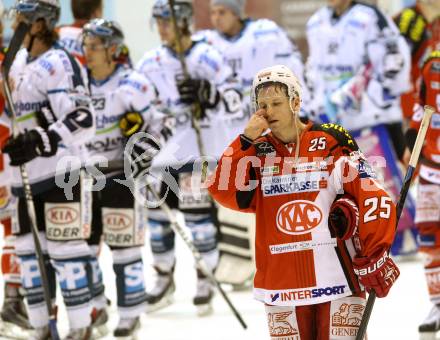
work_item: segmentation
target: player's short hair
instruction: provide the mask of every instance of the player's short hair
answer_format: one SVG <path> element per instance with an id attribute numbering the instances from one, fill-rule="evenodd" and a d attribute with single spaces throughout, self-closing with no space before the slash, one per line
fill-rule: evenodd
<path id="1" fill-rule="evenodd" d="M 102 0 L 71 0 L 71 7 L 72 13 L 74 18 L 78 20 L 88 20 L 92 19 L 92 14 L 97 10 L 102 7 Z"/>

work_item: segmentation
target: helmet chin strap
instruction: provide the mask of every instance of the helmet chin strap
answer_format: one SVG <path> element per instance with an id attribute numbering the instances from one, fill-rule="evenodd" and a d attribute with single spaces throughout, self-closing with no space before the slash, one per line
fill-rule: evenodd
<path id="1" fill-rule="evenodd" d="M 297 113 L 294 110 L 292 106 L 292 100 L 289 96 L 289 106 L 291 110 L 293 117 L 293 122 L 295 130 L 296 137 L 295 154 L 295 158 L 294 162 L 295 166 L 297 165 L 299 161 L 300 141 L 299 130 L 296 117 L 297 117 Z"/>
<path id="2" fill-rule="evenodd" d="M 29 33 L 30 37 L 30 40 L 28 45 L 26 49 L 27 49 L 28 53 L 30 54 L 31 51 L 34 43 L 34 41 L 36 37 L 36 35 L 34 34 Z"/>

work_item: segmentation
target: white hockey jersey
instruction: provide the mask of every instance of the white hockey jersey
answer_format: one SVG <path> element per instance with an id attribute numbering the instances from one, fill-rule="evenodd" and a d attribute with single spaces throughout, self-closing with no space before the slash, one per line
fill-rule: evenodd
<path id="1" fill-rule="evenodd" d="M 21 49 L 18 53 L 11 68 L 10 77 L 14 84 L 12 94 L 17 116 L 17 127 L 20 132 L 34 128 L 40 125 L 37 113 L 44 107 L 48 107 L 53 114 L 53 121 L 49 122 L 49 129 L 54 130 L 61 138 L 56 155 L 49 157 L 38 157 L 25 164 L 28 175 L 34 194 L 44 191 L 54 185 L 54 176 L 58 175 L 63 177 L 66 170 L 78 170 L 81 166 L 81 149 L 86 141 L 94 136 L 95 129 L 92 114 L 85 111 L 75 111 L 81 106 L 92 110 L 90 98 L 87 92 L 87 79 L 78 62 L 63 49 L 53 47 L 35 59 L 30 58 L 26 49 Z M 18 167 L 14 167 L 12 187 L 16 189 L 23 187 Z"/>
<path id="2" fill-rule="evenodd" d="M 191 125 L 191 112 L 192 108 L 188 105 L 181 103 L 176 83 L 176 79 L 183 76 L 182 67 L 176 54 L 169 47 L 161 46 L 146 53 L 137 65 L 137 69 L 151 80 L 158 92 L 160 111 L 169 112 L 176 118 L 176 128 L 175 132 L 166 145 L 156 157 L 153 162 L 153 167 L 162 167 L 168 165 L 181 165 L 199 158 L 200 154 L 194 130 Z M 220 94 L 220 101 L 215 108 L 206 110 L 207 117 L 200 122 L 202 140 L 206 154 L 217 159 L 233 137 L 231 128 L 234 118 L 242 115 L 242 107 L 240 86 L 234 79 L 232 69 L 228 66 L 220 53 L 210 45 L 201 41 L 194 41 L 193 45 L 185 54 L 185 60 L 190 77 L 197 79 L 205 79 L 210 81 L 211 85 L 216 87 Z"/>
<path id="3" fill-rule="evenodd" d="M 231 37 L 226 36 L 215 30 L 204 30 L 197 33 L 196 36 L 204 38 L 207 42 L 217 48 L 223 55 L 233 70 L 236 76 L 241 83 L 243 90 L 244 117 L 241 120 L 240 128 L 244 127 L 255 108 L 252 105 L 251 100 L 252 82 L 254 77 L 261 69 L 276 65 L 283 64 L 290 68 L 300 81 L 303 89 L 302 94 L 303 103 L 302 108 L 305 110 L 310 97 L 304 81 L 304 67 L 299 50 L 290 40 L 286 33 L 274 22 L 267 19 L 251 20 L 247 19 L 244 23 L 243 29 L 237 36 Z M 243 131 L 236 131 L 240 133 Z"/>
<path id="4" fill-rule="evenodd" d="M 309 20 L 307 24 L 307 37 L 309 48 L 309 58 L 307 64 L 307 80 L 312 85 L 313 105 L 315 113 L 321 113 L 325 111 L 331 121 L 338 121 L 346 128 L 352 131 L 384 123 L 398 122 L 402 119 L 400 104 L 400 95 L 409 89 L 410 52 L 406 43 L 399 33 L 394 23 L 376 8 L 369 5 L 354 2 L 340 17 L 336 17 L 333 10 L 326 6 L 317 11 Z M 372 70 L 364 89 L 360 88 L 360 109 L 346 111 L 341 109 L 335 113 L 336 118 L 329 113 L 335 110 L 330 99 L 333 94 L 352 78 L 359 75 L 367 65 Z M 401 64 L 397 73 L 391 76 L 385 70 L 398 61 Z"/>
<path id="5" fill-rule="evenodd" d="M 86 144 L 90 157 L 92 158 L 97 155 L 105 157 L 108 161 L 120 160 L 124 159 L 123 152 L 126 139 L 121 133 L 119 122 L 120 118 L 127 112 L 138 112 L 142 114 L 144 121 L 144 125 L 148 127 L 147 132 L 158 138 L 165 118 L 164 114 L 156 111 L 152 103 L 156 97 L 154 87 L 148 79 L 138 72 L 120 65 L 118 65 L 115 71 L 107 78 L 101 81 L 90 79 L 90 88 L 95 114 L 96 133 L 94 138 Z"/>
<path id="6" fill-rule="evenodd" d="M 57 30 L 59 37 L 59 44 L 64 48 L 70 53 L 79 59 L 82 64 L 85 64 L 84 53 L 82 47 L 81 35 L 83 31 L 83 25 L 79 23 L 75 23 L 71 25 L 61 26 Z"/>

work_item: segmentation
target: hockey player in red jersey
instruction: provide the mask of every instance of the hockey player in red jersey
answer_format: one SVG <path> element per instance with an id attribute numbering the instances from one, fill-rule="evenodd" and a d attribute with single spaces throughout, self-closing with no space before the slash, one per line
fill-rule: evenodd
<path id="1" fill-rule="evenodd" d="M 396 220 L 395 205 L 382 187 L 354 140 L 344 128 L 335 124 L 320 125 L 298 119 L 301 102 L 301 89 L 296 77 L 286 66 L 278 65 L 260 71 L 254 79 L 253 94 L 258 108 L 243 131 L 225 151 L 210 182 L 209 190 L 215 200 L 228 208 L 256 214 L 256 273 L 254 281 L 254 297 L 265 304 L 271 339 L 278 339 L 280 335 L 290 338 L 327 340 L 344 333 L 344 339 L 354 339 L 365 307 L 365 290 L 374 289 L 378 297 L 385 297 L 399 275 L 399 271 L 387 252 L 392 242 Z"/>
<path id="2" fill-rule="evenodd" d="M 415 221 L 419 231 L 420 250 L 425 256 L 424 266 L 429 296 L 433 306 L 429 314 L 419 327 L 421 339 L 435 339 L 435 333 L 440 330 L 440 290 L 437 282 L 440 277 L 440 143 L 440 100 L 440 34 L 437 38 L 437 49 L 432 52 L 422 69 L 419 103 L 415 105 L 414 112 L 407 135 L 407 140 L 410 147 L 414 145 L 416 137 L 423 115 L 423 105 L 427 104 L 435 108 L 437 112 L 433 113 L 431 124 L 428 130 L 422 152 L 422 158 L 420 167 Z"/>
<path id="3" fill-rule="evenodd" d="M 289 67 L 299 78 L 301 84 L 305 85 L 304 76 L 304 67 L 299 50 L 295 43 L 291 41 L 286 32 L 273 21 L 265 18 L 254 20 L 246 17 L 244 11 L 246 0 L 211 0 L 211 22 L 214 29 L 197 32 L 207 41 L 222 52 L 224 57 L 233 70 L 243 89 L 243 116 L 235 120 L 231 132 L 232 136 L 240 133 L 243 129 L 252 113 L 251 96 L 252 81 L 254 76 L 260 69 L 277 64 L 283 64 Z M 250 285 L 254 272 L 254 264 L 252 244 L 255 222 L 252 216 L 220 208 L 218 216 L 221 236 L 219 240 L 220 258 L 215 274 L 220 282 L 233 284 L 235 289 L 242 289 Z M 307 102 L 310 96 L 304 85 L 303 102 Z M 306 115 L 306 111 L 302 106 L 302 114 Z"/>
<path id="4" fill-rule="evenodd" d="M 408 119 L 412 117 L 414 105 L 418 101 L 418 97 L 421 83 L 421 73 L 424 62 L 433 50 L 429 45 L 430 38 L 435 30 L 434 24 L 438 25 L 439 21 L 434 20 L 440 16 L 440 2 L 435 0 L 417 0 L 415 5 L 404 9 L 395 17 L 396 24 L 400 32 L 405 38 L 411 49 L 411 57 L 412 61 L 411 72 L 411 89 L 406 93 L 401 96 L 401 103 L 403 116 Z"/>

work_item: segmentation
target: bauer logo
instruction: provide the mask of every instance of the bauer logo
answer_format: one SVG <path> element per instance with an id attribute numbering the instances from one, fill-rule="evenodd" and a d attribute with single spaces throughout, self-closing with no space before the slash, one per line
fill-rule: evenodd
<path id="1" fill-rule="evenodd" d="M 132 227 L 133 223 L 132 217 L 129 216 L 125 214 L 116 212 L 111 212 L 113 213 L 108 213 L 103 216 L 103 220 L 104 224 L 108 229 L 113 230 L 121 230 Z"/>
<path id="2" fill-rule="evenodd" d="M 63 206 L 55 206 L 51 208 L 46 210 L 46 215 L 49 222 L 56 225 L 63 225 L 70 224 L 74 222 L 78 219 L 79 215 L 78 211 L 75 209 L 69 207 Z"/>
<path id="3" fill-rule="evenodd" d="M 323 214 L 319 207 L 309 201 L 298 200 L 289 202 L 280 207 L 277 213 L 276 220 L 276 224 L 278 229 L 286 234 L 295 235 L 307 233 L 318 226 L 322 220 Z"/>

